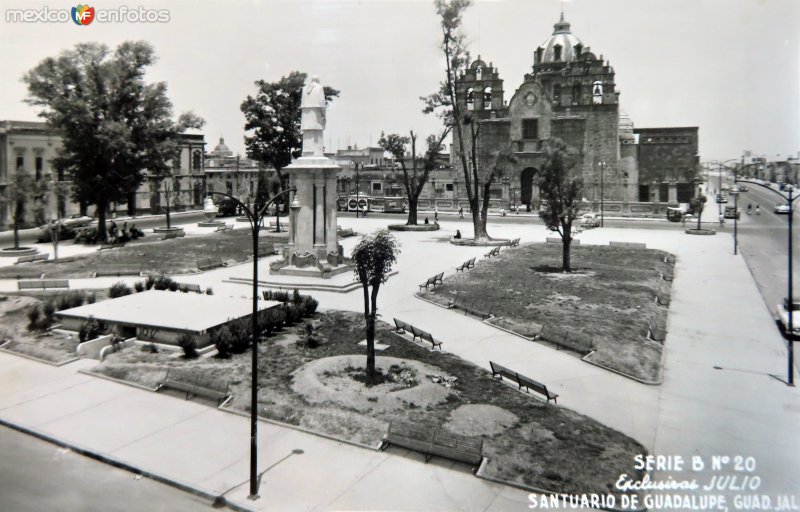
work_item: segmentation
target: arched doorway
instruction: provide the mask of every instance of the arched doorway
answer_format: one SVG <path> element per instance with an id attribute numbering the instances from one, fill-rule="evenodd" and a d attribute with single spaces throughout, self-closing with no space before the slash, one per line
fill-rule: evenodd
<path id="1" fill-rule="evenodd" d="M 538 170 L 532 167 L 528 167 L 523 170 L 520 175 L 520 203 L 525 205 L 526 211 L 530 212 L 533 209 L 538 209 L 539 205 L 539 189 L 535 179 L 536 174 Z"/>

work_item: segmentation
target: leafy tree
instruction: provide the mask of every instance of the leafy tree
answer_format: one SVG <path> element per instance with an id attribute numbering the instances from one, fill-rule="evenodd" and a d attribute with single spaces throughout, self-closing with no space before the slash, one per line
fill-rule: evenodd
<path id="1" fill-rule="evenodd" d="M 281 170 L 291 163 L 292 159 L 301 156 L 302 148 L 302 133 L 300 129 L 300 120 L 301 90 L 305 83 L 308 74 L 294 71 L 275 82 L 259 80 L 254 83 L 258 90 L 256 96 L 248 96 L 242 103 L 240 108 L 245 117 L 245 144 L 248 157 L 272 166 L 276 169 L 280 183 L 280 191 L 286 190 L 286 179 Z M 329 102 L 339 95 L 339 90 L 324 86 L 325 99 Z"/>
<path id="2" fill-rule="evenodd" d="M 410 137 L 393 134 L 386 135 L 382 133 L 378 145 L 392 155 L 394 159 L 400 163 L 403 173 L 403 179 L 409 204 L 409 209 L 407 225 L 417 225 L 418 200 L 424 186 L 428 180 L 431 171 L 435 169 L 437 157 L 442 148 L 444 140 L 450 132 L 450 128 L 446 128 L 440 135 L 430 135 L 427 139 L 427 149 L 421 163 L 421 167 L 416 155 L 416 145 L 417 135 L 413 131 L 409 131 Z M 406 161 L 406 150 L 409 144 L 411 153 L 410 163 L 412 169 L 408 168 Z"/>
<path id="3" fill-rule="evenodd" d="M 46 181 L 40 180 L 34 180 L 32 176 L 20 170 L 15 173 L 12 178 L 2 199 L 10 208 L 11 217 L 14 235 L 14 249 L 19 249 L 19 232 L 20 227 L 24 227 L 27 207 L 31 200 L 37 201 L 41 201 L 47 189 Z"/>
<path id="4" fill-rule="evenodd" d="M 74 185 L 73 199 L 81 204 L 95 204 L 98 215 L 98 233 L 101 240 L 106 238 L 106 214 L 109 202 L 123 202 L 145 179 L 145 170 L 157 177 L 169 176 L 168 161 L 176 157 L 178 134 L 185 129 L 198 126 L 199 118 L 190 114 L 182 116 L 177 123 L 172 121 L 172 106 L 166 95 L 165 82 L 145 83 L 145 70 L 155 62 L 156 56 L 150 44 L 143 41 L 129 41 L 121 44 L 112 52 L 104 45 L 96 43 L 80 43 L 56 57 L 46 58 L 24 75 L 23 80 L 28 86 L 29 96 L 26 102 L 43 109 L 38 113 L 62 136 L 62 152 L 53 162 L 55 168 L 72 177 Z"/>
<path id="5" fill-rule="evenodd" d="M 571 272 L 570 257 L 570 251 L 572 239 L 572 224 L 583 212 L 584 206 L 581 199 L 584 185 L 582 177 L 579 173 L 580 154 L 573 148 L 567 147 L 565 143 L 556 137 L 547 142 L 545 150 L 545 160 L 538 183 L 543 203 L 540 215 L 547 228 L 558 233 L 562 239 L 562 268 L 565 273 Z"/>
<path id="6" fill-rule="evenodd" d="M 494 178 L 493 174 L 483 175 L 477 152 L 480 125 L 469 112 L 465 112 L 457 100 L 458 77 L 469 64 L 469 54 L 466 44 L 466 36 L 461 30 L 463 16 L 467 8 L 472 4 L 472 0 L 435 0 L 435 7 L 440 20 L 442 39 L 441 48 L 445 58 L 445 79 L 440 84 L 438 91 L 426 97 L 421 98 L 425 104 L 423 112 L 437 114 L 446 126 L 454 131 L 455 154 L 459 158 L 464 176 L 464 181 L 473 222 L 475 240 L 489 238 L 486 227 L 486 217 L 481 215 L 480 193 L 482 188 L 487 192 Z M 467 137 L 470 143 L 469 148 L 466 143 Z"/>
<path id="7" fill-rule="evenodd" d="M 381 284 L 385 283 L 400 251 L 399 246 L 394 236 L 387 231 L 379 231 L 373 235 L 362 237 L 352 252 L 352 260 L 355 264 L 355 274 L 363 286 L 364 308 L 364 315 L 366 324 L 367 354 L 366 376 L 368 384 L 374 382 L 375 376 L 375 352 L 374 341 L 377 310 L 377 298 Z"/>
<path id="8" fill-rule="evenodd" d="M 698 190 L 698 195 L 690 200 L 690 206 L 691 210 L 697 217 L 697 229 L 700 230 L 701 228 L 701 216 L 708 198 Z"/>

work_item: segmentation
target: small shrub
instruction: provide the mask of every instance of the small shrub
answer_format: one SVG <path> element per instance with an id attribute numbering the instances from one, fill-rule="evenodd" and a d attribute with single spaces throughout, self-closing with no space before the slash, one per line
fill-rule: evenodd
<path id="1" fill-rule="evenodd" d="M 132 294 L 133 292 L 131 288 L 127 284 L 123 282 L 116 282 L 109 290 L 109 298 L 116 298 Z"/>
<path id="2" fill-rule="evenodd" d="M 250 319 L 243 318 L 229 323 L 228 325 L 231 335 L 231 341 L 232 345 L 231 350 L 233 354 L 240 354 L 245 352 L 249 348 L 251 339 L 251 324 Z"/>
<path id="3" fill-rule="evenodd" d="M 208 287 L 205 292 L 207 296 L 208 295 L 213 295 L 213 289 L 210 287 Z"/>
<path id="4" fill-rule="evenodd" d="M 29 321 L 28 330 L 38 330 L 39 328 L 42 312 L 38 304 L 29 309 L 27 314 Z"/>
<path id="5" fill-rule="evenodd" d="M 101 331 L 101 326 L 99 322 L 91 315 L 84 324 L 82 324 L 79 330 L 79 338 L 80 342 L 90 341 L 98 337 Z"/>
<path id="6" fill-rule="evenodd" d="M 82 306 L 87 300 L 86 292 L 78 291 L 71 291 L 63 295 L 61 295 L 56 299 L 55 306 L 57 311 L 60 311 Z"/>
<path id="7" fill-rule="evenodd" d="M 145 289 L 145 282 L 141 281 L 137 281 L 134 285 L 134 288 L 137 293 L 143 292 Z"/>
<path id="8" fill-rule="evenodd" d="M 150 290 L 154 287 L 155 283 L 155 279 L 152 275 L 148 275 L 145 281 L 145 288 L 146 290 Z"/>
<path id="9" fill-rule="evenodd" d="M 183 349 L 184 353 L 184 358 L 189 359 L 193 359 L 199 357 L 196 347 L 196 341 L 194 336 L 188 333 L 183 333 L 178 339 L 178 345 Z"/>
<path id="10" fill-rule="evenodd" d="M 216 346 L 218 353 L 218 357 L 227 359 L 232 355 L 233 338 L 231 333 L 227 326 L 223 326 L 211 334 L 211 342 Z"/>
<path id="11" fill-rule="evenodd" d="M 292 302 L 296 304 L 300 302 L 301 302 L 302 298 L 298 290 L 294 288 L 292 298 Z"/>
<path id="12" fill-rule="evenodd" d="M 304 312 L 304 316 L 309 316 L 314 315 L 317 310 L 318 305 L 318 301 L 311 296 L 307 295 L 302 297 L 302 303 Z"/>
<path id="13" fill-rule="evenodd" d="M 169 291 L 177 291 L 179 287 L 179 283 L 175 282 L 170 279 L 170 283 L 168 287 Z"/>
<path id="14" fill-rule="evenodd" d="M 90 293 L 85 299 L 88 304 L 94 304 L 96 301 L 96 294 L 94 293 Z"/>

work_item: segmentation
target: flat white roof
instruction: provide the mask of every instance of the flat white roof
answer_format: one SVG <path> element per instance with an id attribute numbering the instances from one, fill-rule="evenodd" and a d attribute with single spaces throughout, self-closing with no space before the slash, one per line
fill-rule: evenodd
<path id="1" fill-rule="evenodd" d="M 192 331 L 201 333 L 235 319 L 247 316 L 252 313 L 252 300 L 194 293 L 173 292 L 164 290 L 150 290 L 60 311 L 55 314 L 67 317 L 87 318 L 93 315 L 96 319 L 112 323 L 121 323 L 137 326 L 159 327 L 174 330 Z M 257 300 L 258 310 L 267 309 L 281 304 L 281 302 Z"/>

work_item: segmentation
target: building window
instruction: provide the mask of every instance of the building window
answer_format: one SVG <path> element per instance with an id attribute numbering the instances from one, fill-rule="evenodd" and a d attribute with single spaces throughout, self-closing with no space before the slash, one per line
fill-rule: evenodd
<path id="1" fill-rule="evenodd" d="M 639 189 L 638 200 L 640 202 L 649 202 L 649 186 L 647 185 L 639 185 Z"/>
<path id="2" fill-rule="evenodd" d="M 480 66 L 476 68 L 476 80 L 478 81 L 482 80 L 482 69 Z"/>
<path id="3" fill-rule="evenodd" d="M 572 98 L 572 103 L 575 104 L 579 104 L 581 101 L 581 84 L 577 83 L 573 85 Z"/>
<path id="4" fill-rule="evenodd" d="M 554 61 L 559 61 L 561 60 L 561 56 L 562 46 L 557 44 L 553 47 L 554 51 Z"/>
<path id="5" fill-rule="evenodd" d="M 233 185 L 231 181 L 227 181 L 226 184 L 226 188 L 228 196 L 229 195 L 233 195 Z"/>
<path id="6" fill-rule="evenodd" d="M 36 181 L 37 181 L 41 180 L 42 176 L 43 168 L 43 158 L 44 157 L 39 156 L 35 157 L 35 177 Z"/>
<path id="7" fill-rule="evenodd" d="M 16 168 L 17 172 L 21 172 L 24 171 L 24 156 L 17 156 L 16 161 Z"/>
<path id="8" fill-rule="evenodd" d="M 202 169 L 202 156 L 200 151 L 196 150 L 193 154 L 192 166 L 193 170 L 198 170 Z"/>
<path id="9" fill-rule="evenodd" d="M 177 169 L 176 170 L 180 169 L 181 163 L 182 150 L 179 150 L 177 153 L 173 162 L 173 169 Z"/>
<path id="10" fill-rule="evenodd" d="M 523 139 L 538 139 L 538 119 L 523 119 L 522 122 Z"/>
<path id="11" fill-rule="evenodd" d="M 580 58 L 581 57 L 582 49 L 582 45 L 579 43 L 574 46 L 575 56 L 576 60 Z"/>
<path id="12" fill-rule="evenodd" d="M 561 88 L 560 84 L 554 84 L 553 89 L 553 100 L 554 104 L 559 105 L 560 105 L 561 97 Z"/>
<path id="13" fill-rule="evenodd" d="M 603 104 L 603 85 L 601 81 L 595 81 L 593 84 L 593 104 Z"/>
<path id="14" fill-rule="evenodd" d="M 454 188 L 453 183 L 447 183 L 446 182 L 445 187 L 446 192 L 453 192 Z"/>
<path id="15" fill-rule="evenodd" d="M 375 193 L 381 193 L 383 190 L 383 186 L 382 182 L 378 182 L 374 181 L 372 183 L 372 192 Z"/>
<path id="16" fill-rule="evenodd" d="M 467 91 L 466 98 L 466 102 L 467 110 L 473 110 L 474 108 L 474 92 L 473 88 L 469 88 Z"/>
<path id="17" fill-rule="evenodd" d="M 484 89 L 483 96 L 483 108 L 486 109 L 491 109 L 492 95 L 492 91 L 491 87 L 487 87 Z"/>

